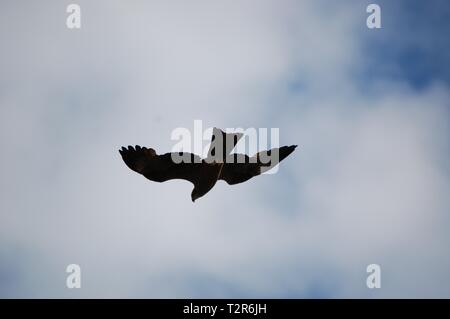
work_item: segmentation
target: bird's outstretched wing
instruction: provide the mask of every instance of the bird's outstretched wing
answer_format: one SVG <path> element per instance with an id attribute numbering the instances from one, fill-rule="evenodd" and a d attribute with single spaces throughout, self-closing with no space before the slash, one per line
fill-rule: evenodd
<path id="1" fill-rule="evenodd" d="M 200 157 L 191 153 L 182 153 L 177 155 L 186 156 L 191 160 L 188 162 L 184 162 L 178 163 L 173 161 L 172 153 L 167 153 L 160 155 L 156 154 L 155 150 L 151 148 L 141 147 L 136 144 L 136 147 L 128 146 L 128 148 L 123 147 L 119 151 L 124 161 L 129 168 L 143 175 L 148 179 L 157 182 L 162 182 L 173 179 L 182 179 L 190 181 L 195 185 L 197 185 L 201 176 L 201 166 L 203 163 Z"/>
<path id="2" fill-rule="evenodd" d="M 271 169 L 288 156 L 294 151 L 297 145 L 291 145 L 260 152 L 251 157 L 244 154 L 230 154 L 234 157 L 232 162 L 228 159 L 224 164 L 219 178 L 231 185 L 245 182 L 251 178 Z"/>

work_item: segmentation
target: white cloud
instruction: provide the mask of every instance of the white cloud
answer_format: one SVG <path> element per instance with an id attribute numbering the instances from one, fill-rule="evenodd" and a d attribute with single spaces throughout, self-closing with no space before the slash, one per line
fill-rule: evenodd
<path id="1" fill-rule="evenodd" d="M 34 7 L 30 14 L 17 5 L 6 7 L 1 15 L 23 14 L 16 20 L 2 17 L 9 25 L 0 32 L 6 50 L 0 62 L 2 70 L 0 95 L 2 164 L 1 205 L 3 246 L 22 246 L 16 295 L 21 296 L 154 297 L 311 296 L 449 296 L 450 287 L 444 285 L 450 256 L 445 250 L 449 184 L 448 167 L 448 87 L 437 85 L 418 93 L 398 84 L 383 85 L 370 97 L 356 90 L 350 71 L 365 61 L 359 50 L 358 23 L 365 23 L 365 9 L 345 4 L 324 9 L 314 2 L 249 1 L 239 5 L 227 2 L 139 2 L 132 4 L 81 1 L 83 29 L 76 31 L 65 29 L 65 6 L 52 2 Z M 300 144 L 300 148 L 284 162 L 278 174 L 258 177 L 244 184 L 231 187 L 221 182 L 194 206 L 190 200 L 191 185 L 181 181 L 154 184 L 126 169 L 117 151 L 121 145 L 134 144 L 149 145 L 162 152 L 171 150 L 170 131 L 177 126 L 192 127 L 194 119 L 203 119 L 206 125 L 228 127 L 281 126 L 281 144 Z M 374 262 L 382 264 L 383 288 L 375 293 L 365 288 L 365 266 Z M 69 292 L 65 287 L 65 266 L 73 262 L 82 265 L 82 290 Z M 301 91 L 287 90 L 286 85 L 299 80 Z"/>

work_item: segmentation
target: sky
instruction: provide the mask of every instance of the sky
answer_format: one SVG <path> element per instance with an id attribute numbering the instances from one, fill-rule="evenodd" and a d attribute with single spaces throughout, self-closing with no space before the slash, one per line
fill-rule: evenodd
<path id="1" fill-rule="evenodd" d="M 450 164 L 450 77 L 449 58 L 450 4 L 446 1 L 371 1 L 380 5 L 382 29 L 367 29 L 367 1 L 268 0 L 218 1 L 108 1 L 4 0 L 0 5 L 0 149 L 0 298 L 450 298 Z M 232 187 L 221 181 L 207 195 L 191 203 L 192 184 L 178 180 L 154 184 L 125 167 L 118 150 L 121 146 L 140 144 L 164 153 L 172 149 L 171 131 L 182 126 L 193 131 L 195 120 L 201 120 L 204 127 L 239 128 L 279 128 L 280 145 L 300 145 L 282 164 L 276 174 L 263 175 Z M 81 6 L 81 29 L 66 28 L 66 7 L 72 2 Z M 66 288 L 66 268 L 70 263 L 81 266 L 81 289 Z M 381 289 L 366 288 L 366 266 L 377 263 L 381 268 Z"/>

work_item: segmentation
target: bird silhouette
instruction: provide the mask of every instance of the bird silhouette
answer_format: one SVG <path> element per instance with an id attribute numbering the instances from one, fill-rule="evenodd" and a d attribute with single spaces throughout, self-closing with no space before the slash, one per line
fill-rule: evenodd
<path id="1" fill-rule="evenodd" d="M 210 146 L 207 157 L 203 159 L 197 155 L 187 152 L 171 152 L 159 155 L 151 148 L 142 147 L 138 145 L 134 146 L 122 147 L 119 151 L 125 164 L 132 170 L 143 175 L 149 180 L 157 182 L 163 182 L 174 179 L 181 179 L 189 181 L 194 185 L 191 195 L 192 202 L 208 193 L 212 189 L 218 180 L 223 180 L 230 185 L 242 183 L 271 169 L 293 152 L 298 145 L 284 146 L 260 152 L 251 157 L 244 154 L 230 153 L 244 134 L 238 133 L 226 133 L 214 127 Z"/>

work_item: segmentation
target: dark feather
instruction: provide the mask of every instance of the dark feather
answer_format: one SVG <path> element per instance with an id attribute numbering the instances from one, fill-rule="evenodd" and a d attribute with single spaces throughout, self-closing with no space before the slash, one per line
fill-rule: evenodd
<path id="1" fill-rule="evenodd" d="M 162 182 L 173 179 L 183 179 L 191 182 L 195 185 L 197 185 L 202 176 L 197 175 L 201 172 L 202 162 L 201 158 L 194 154 L 190 153 L 183 153 L 178 155 L 190 157 L 190 163 L 183 162 L 179 163 L 174 162 L 172 158 L 172 153 L 166 153 L 161 155 L 157 155 L 154 149 L 150 148 L 141 147 L 137 145 L 135 149 L 129 145 L 128 149 L 124 147 L 119 151 L 124 161 L 129 168 L 143 175 L 150 180 L 157 182 Z"/>
<path id="2" fill-rule="evenodd" d="M 234 140 L 230 147 L 224 148 L 224 159 L 217 161 L 206 161 L 194 154 L 185 152 L 179 153 L 167 153 L 160 155 L 156 154 L 155 150 L 151 148 L 142 147 L 138 145 L 134 147 L 130 146 L 127 148 L 123 147 L 119 151 L 126 165 L 132 170 L 143 175 L 148 179 L 157 182 L 162 182 L 174 179 L 180 179 L 189 181 L 195 185 L 191 195 L 193 201 L 198 198 L 206 194 L 215 184 L 220 178 L 231 185 L 244 182 L 253 177 L 259 175 L 264 171 L 271 169 L 288 156 L 295 150 L 296 145 L 282 147 L 260 152 L 251 157 L 244 154 L 229 154 L 241 136 L 241 134 L 234 134 Z M 227 137 L 227 134 L 215 128 L 216 135 L 221 134 Z M 205 160 L 212 159 L 208 156 Z M 218 148 L 222 145 L 216 145 Z"/>
<path id="3" fill-rule="evenodd" d="M 244 154 L 231 154 L 233 161 L 227 160 L 223 167 L 219 178 L 231 185 L 245 182 L 251 178 L 271 169 L 277 165 L 294 151 L 297 145 L 290 146 L 284 146 L 280 148 L 275 148 L 268 151 L 263 151 L 256 154 L 251 158 Z"/>

